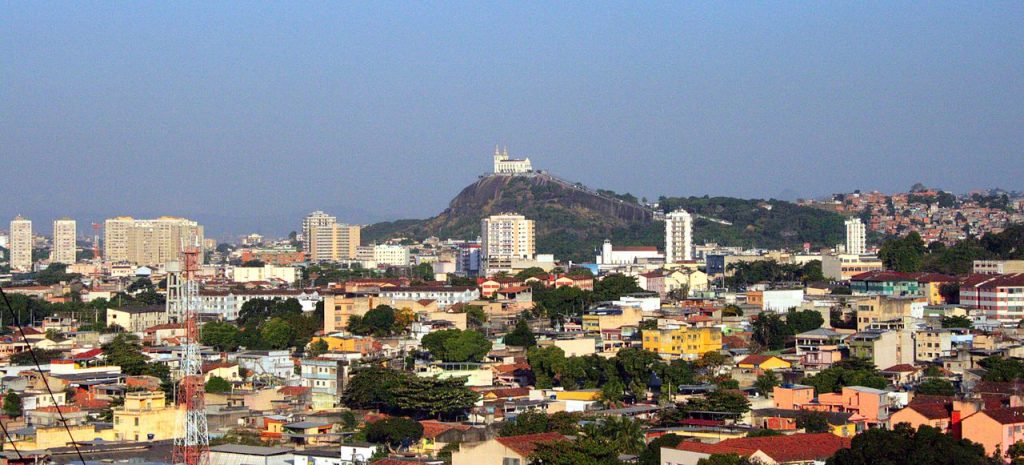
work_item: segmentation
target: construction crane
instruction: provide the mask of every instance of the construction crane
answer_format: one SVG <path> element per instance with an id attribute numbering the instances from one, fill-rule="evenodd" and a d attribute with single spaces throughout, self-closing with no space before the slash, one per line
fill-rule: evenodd
<path id="1" fill-rule="evenodd" d="M 182 321 L 185 327 L 185 343 L 182 349 L 181 374 L 177 391 L 178 404 L 184 409 L 184 415 L 179 415 L 172 455 L 172 465 L 209 465 L 209 438 L 204 395 L 204 377 L 201 370 L 202 361 L 199 346 L 198 314 L 200 309 L 199 286 L 196 276 L 199 266 L 199 247 L 187 246 L 182 253 L 184 258 L 180 271 L 182 275 L 181 293 Z"/>

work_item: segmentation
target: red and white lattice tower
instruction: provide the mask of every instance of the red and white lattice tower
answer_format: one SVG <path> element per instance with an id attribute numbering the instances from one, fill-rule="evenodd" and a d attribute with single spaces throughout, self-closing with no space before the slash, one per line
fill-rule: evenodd
<path id="1" fill-rule="evenodd" d="M 184 261 L 181 272 L 183 276 L 181 293 L 182 321 L 185 326 L 185 343 L 182 351 L 181 374 L 177 392 L 177 400 L 184 412 L 179 418 L 174 441 L 172 464 L 179 465 L 209 465 L 209 438 L 204 395 L 204 377 L 201 370 L 202 361 L 198 342 L 199 336 L 197 317 L 200 309 L 199 286 L 196 276 L 199 266 L 199 249 L 195 247 L 186 247 L 183 253 Z"/>

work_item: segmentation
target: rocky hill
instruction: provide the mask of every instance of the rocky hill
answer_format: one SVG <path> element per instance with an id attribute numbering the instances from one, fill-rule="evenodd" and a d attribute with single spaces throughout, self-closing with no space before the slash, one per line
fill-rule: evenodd
<path id="1" fill-rule="evenodd" d="M 472 239 L 478 238 L 481 218 L 504 212 L 516 212 L 536 221 L 538 251 L 555 254 L 557 258 L 591 262 L 602 241 L 607 238 L 620 245 L 653 245 L 664 247 L 664 222 L 655 219 L 655 211 L 637 203 L 627 196 L 617 196 L 609 191 L 595 191 L 544 173 L 526 175 L 487 175 L 462 190 L 438 216 L 424 220 L 402 220 L 371 225 L 363 230 L 363 243 L 394 237 L 409 237 L 420 239 L 433 235 L 443 238 Z M 691 197 L 686 198 L 661 198 L 660 204 L 666 209 L 684 208 L 698 215 L 694 225 L 695 242 L 709 241 L 727 245 L 770 247 L 799 247 L 804 242 L 820 245 L 830 245 L 842 240 L 842 216 L 781 201 L 746 200 L 722 197 Z"/>

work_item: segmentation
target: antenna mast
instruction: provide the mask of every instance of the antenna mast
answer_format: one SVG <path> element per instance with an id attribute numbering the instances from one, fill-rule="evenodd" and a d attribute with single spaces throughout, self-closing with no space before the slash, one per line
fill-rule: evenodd
<path id="1" fill-rule="evenodd" d="M 172 463 L 176 465 L 209 465 L 209 436 L 205 405 L 203 375 L 201 371 L 202 361 L 198 343 L 199 333 L 197 320 L 200 303 L 196 273 L 199 268 L 199 248 L 194 246 L 186 246 L 183 251 L 184 262 L 182 267 L 183 281 L 180 295 L 183 321 L 185 328 L 185 344 L 182 351 L 181 368 L 181 376 L 177 390 L 178 403 L 185 412 L 178 417 L 177 435 L 174 440 Z"/>

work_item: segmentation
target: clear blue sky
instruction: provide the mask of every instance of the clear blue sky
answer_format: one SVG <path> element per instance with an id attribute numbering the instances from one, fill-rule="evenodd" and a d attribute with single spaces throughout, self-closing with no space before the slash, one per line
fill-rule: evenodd
<path id="1" fill-rule="evenodd" d="M 530 156 L 535 166 L 593 186 L 644 195 L 816 196 L 855 189 L 904 190 L 917 181 L 957 191 L 986 187 L 1024 189 L 1024 2 L 615 2 L 399 2 L 2 2 L 0 10 L 0 147 L 4 177 L 0 187 L 0 220 L 26 213 L 46 232 L 53 218 L 67 214 L 85 222 L 119 214 L 142 216 L 176 214 L 201 219 L 213 236 L 254 231 L 280 235 L 297 228 L 303 213 L 320 208 L 351 222 L 429 216 L 441 211 L 458 191 L 489 169 L 494 143 L 508 145 L 513 156 Z"/>

